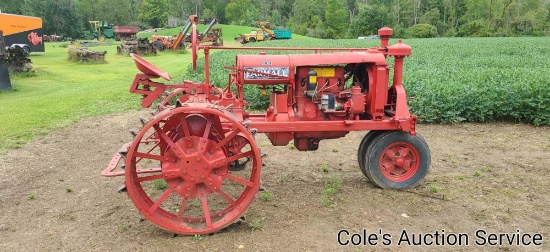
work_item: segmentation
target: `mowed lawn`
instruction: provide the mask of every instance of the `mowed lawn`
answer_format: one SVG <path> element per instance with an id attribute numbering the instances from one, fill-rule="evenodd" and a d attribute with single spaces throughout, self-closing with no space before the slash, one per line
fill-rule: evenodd
<path id="1" fill-rule="evenodd" d="M 59 42 L 55 43 L 46 43 L 46 53 L 31 53 L 34 73 L 30 74 L 11 75 L 13 90 L 0 92 L 0 153 L 18 147 L 35 136 L 44 134 L 53 129 L 68 125 L 84 117 L 140 108 L 140 96 L 128 92 L 131 82 L 138 71 L 131 57 L 116 54 L 116 44 L 112 42 L 108 45 L 92 47 L 90 49 L 98 51 L 107 51 L 105 64 L 81 64 L 68 61 L 67 48 L 61 47 L 68 42 Z M 175 77 L 182 76 L 191 60 L 190 54 L 177 53 L 166 51 L 154 56 L 147 56 L 146 59 Z"/>

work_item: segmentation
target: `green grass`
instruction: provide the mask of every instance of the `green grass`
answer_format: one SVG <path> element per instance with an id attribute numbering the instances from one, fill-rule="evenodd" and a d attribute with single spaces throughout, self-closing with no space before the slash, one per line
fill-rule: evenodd
<path id="1" fill-rule="evenodd" d="M 69 125 L 85 117 L 140 108 L 140 96 L 128 92 L 131 82 L 138 71 L 131 57 L 116 54 L 116 45 L 89 47 L 93 50 L 107 51 L 106 64 L 80 64 L 67 61 L 67 49 L 60 47 L 66 43 L 57 43 L 46 43 L 46 53 L 32 53 L 30 57 L 33 63 L 34 74 L 26 74 L 12 75 L 11 79 L 13 90 L 0 92 L 1 123 L 0 128 L 0 152 L 4 152 L 10 149 L 16 148 L 36 136 L 42 135 L 52 130 Z M 155 56 L 144 57 L 149 61 L 174 76 L 182 76 L 190 62 L 190 54 L 180 54 L 172 52 L 162 52 Z"/>
<path id="2" fill-rule="evenodd" d="M 260 193 L 260 198 L 265 201 L 269 201 L 273 198 L 273 194 L 271 192 L 267 191 L 264 191 Z"/>
<path id="3" fill-rule="evenodd" d="M 329 207 L 332 208 L 336 207 L 336 204 L 334 202 L 334 195 L 340 191 L 341 185 L 341 180 L 339 179 L 335 179 L 331 182 L 325 182 L 324 189 L 321 196 L 323 206 Z"/>

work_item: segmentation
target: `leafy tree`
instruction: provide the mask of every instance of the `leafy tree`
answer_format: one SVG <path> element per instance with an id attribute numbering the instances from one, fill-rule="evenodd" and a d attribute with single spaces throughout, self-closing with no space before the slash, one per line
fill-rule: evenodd
<path id="1" fill-rule="evenodd" d="M 385 26 L 389 26 L 393 23 L 391 14 L 385 6 L 381 5 L 375 5 L 373 6 L 368 6 L 362 7 L 350 25 L 348 32 L 348 37 L 355 37 L 367 35 L 372 34 L 377 34 L 378 29 Z"/>
<path id="2" fill-rule="evenodd" d="M 428 24 L 417 24 L 407 29 L 407 33 L 412 37 L 421 38 L 432 38 L 437 36 L 437 30 L 435 26 Z"/>
<path id="3" fill-rule="evenodd" d="M 250 8 L 254 6 L 251 5 L 251 0 L 231 0 L 227 5 L 225 8 L 225 15 L 229 23 L 235 24 L 239 24 L 244 20 L 247 18 L 247 12 L 249 12 Z"/>
<path id="4" fill-rule="evenodd" d="M 2 13 L 6 13 L 22 15 L 23 14 L 21 6 L 22 6 L 23 2 L 24 1 L 5 0 L 0 0 L 0 10 Z"/>
<path id="5" fill-rule="evenodd" d="M 319 24 L 318 19 L 323 20 L 325 12 L 325 1 L 323 0 L 318 1 L 304 0 L 295 0 L 294 5 L 293 14 L 289 25 L 292 30 L 296 33 L 304 35 L 308 32 L 308 29 L 314 28 Z M 317 16 L 317 18 L 313 17 Z"/>
<path id="6" fill-rule="evenodd" d="M 340 38 L 344 37 L 348 23 L 346 19 L 342 18 L 348 15 L 344 7 L 344 6 L 340 0 L 327 0 L 325 11 L 325 26 L 327 30 L 326 32 L 327 38 Z"/>
<path id="7" fill-rule="evenodd" d="M 140 12 L 138 18 L 144 22 L 147 23 L 153 27 L 160 27 L 164 26 L 167 21 L 167 4 L 166 0 L 144 0 L 140 8 Z"/>

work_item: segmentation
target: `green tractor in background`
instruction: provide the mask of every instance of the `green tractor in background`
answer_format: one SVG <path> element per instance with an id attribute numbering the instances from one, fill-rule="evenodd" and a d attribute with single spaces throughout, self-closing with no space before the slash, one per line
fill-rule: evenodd
<path id="1" fill-rule="evenodd" d="M 103 41 L 106 39 L 111 38 L 115 38 L 115 32 L 113 26 L 113 24 L 110 24 L 106 21 L 89 21 L 90 25 L 91 25 L 92 31 L 84 31 L 84 38 L 87 39 L 96 39 L 99 41 Z"/>

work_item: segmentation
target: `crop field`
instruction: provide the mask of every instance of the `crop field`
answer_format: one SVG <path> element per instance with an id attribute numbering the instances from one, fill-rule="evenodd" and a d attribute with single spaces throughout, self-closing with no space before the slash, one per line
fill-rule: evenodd
<path id="1" fill-rule="evenodd" d="M 531 123 L 535 125 L 550 125 L 550 52 L 550 37 L 541 37 L 537 38 L 447 38 L 425 39 L 408 39 L 403 42 L 413 47 L 412 56 L 405 59 L 404 83 L 408 96 L 416 98 L 410 102 L 411 111 L 419 116 L 422 122 L 448 123 L 506 121 Z M 284 41 L 273 41 L 251 44 L 250 46 L 299 47 L 341 47 L 352 48 L 379 46 L 379 40 L 293 40 Z M 222 67 L 234 64 L 235 51 L 224 51 L 211 58 L 211 80 L 216 83 L 226 83 L 227 74 Z M 248 89 L 247 93 L 253 107 L 263 107 L 267 105 L 267 98 L 260 97 L 257 89 Z M 200 62 L 198 71 L 189 78 L 198 79 L 203 73 L 203 63 Z M 272 54 L 293 53 L 280 51 L 267 51 Z M 390 44 L 398 42 L 391 39 Z"/>

